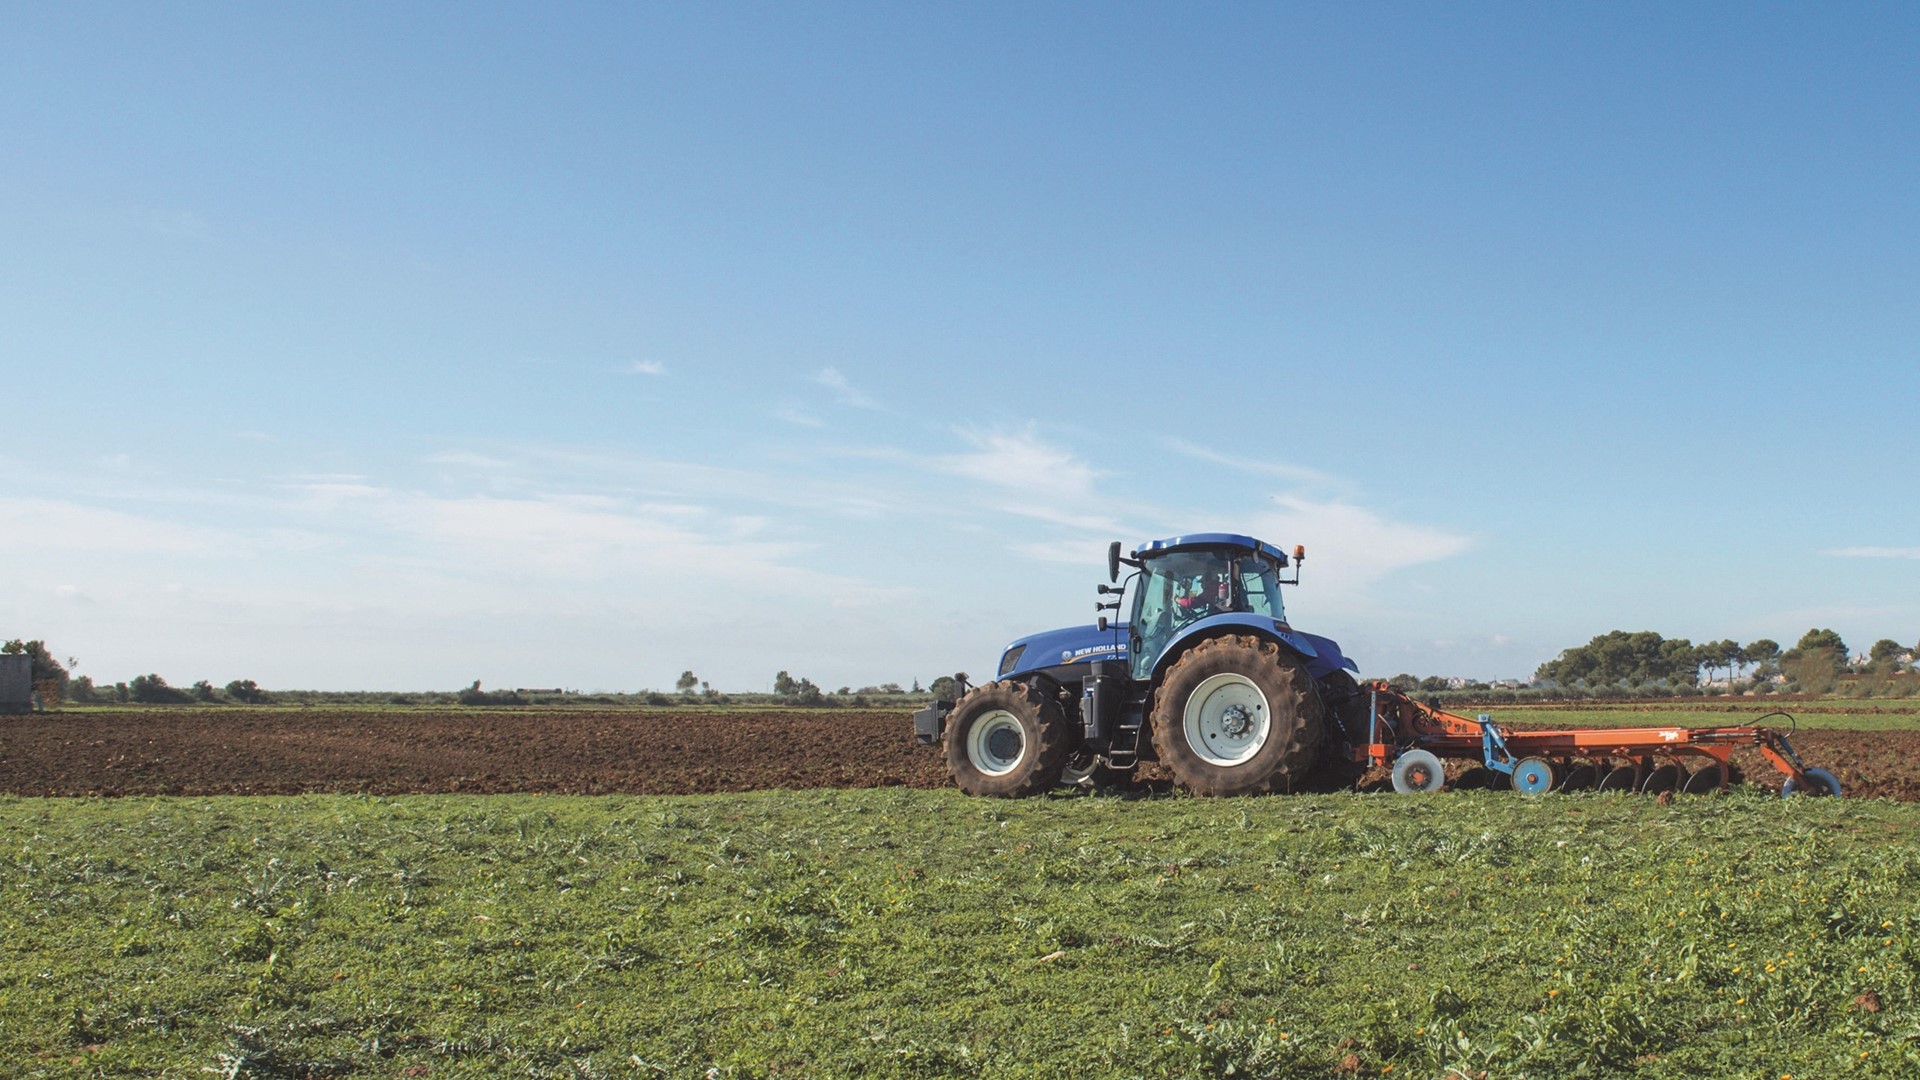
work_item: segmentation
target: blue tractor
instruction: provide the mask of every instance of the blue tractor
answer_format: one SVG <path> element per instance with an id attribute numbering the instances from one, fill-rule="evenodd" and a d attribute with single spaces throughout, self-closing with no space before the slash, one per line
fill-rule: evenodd
<path id="1" fill-rule="evenodd" d="M 1100 585 L 1097 623 L 1027 636 L 1006 647 L 994 682 L 970 688 L 958 680 L 951 697 L 915 714 L 916 737 L 924 745 L 943 745 L 948 769 L 958 787 L 970 795 L 1016 797 L 1038 794 L 1068 779 L 1129 773 L 1143 759 L 1162 762 L 1182 787 L 1202 795 L 1236 795 L 1295 790 L 1319 774 L 1344 769 L 1353 741 L 1346 730 L 1370 708 L 1351 673 L 1358 670 L 1332 640 L 1292 629 L 1285 616 L 1280 586 L 1297 583 L 1304 547 L 1289 554 L 1252 536 L 1203 533 L 1150 542 L 1123 557 L 1119 541 L 1109 548 L 1109 584 Z M 1125 602 L 1130 616 L 1118 622 L 1107 617 Z M 1134 570 L 1122 583 L 1122 566 Z"/>

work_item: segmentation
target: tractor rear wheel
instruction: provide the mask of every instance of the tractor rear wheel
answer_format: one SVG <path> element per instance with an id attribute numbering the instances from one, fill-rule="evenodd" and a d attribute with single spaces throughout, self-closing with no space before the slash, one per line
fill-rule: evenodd
<path id="1" fill-rule="evenodd" d="M 961 790 L 969 795 L 1017 798 L 1039 794 L 1059 784 L 1069 753 L 1069 727 L 1059 704 L 1036 687 L 1019 681 L 995 682 L 969 692 L 954 706 L 945 733 L 945 756 L 950 775 Z"/>
<path id="2" fill-rule="evenodd" d="M 1156 693 L 1151 722 L 1155 752 L 1182 786 L 1199 795 L 1244 795 L 1298 788 L 1312 764 L 1325 727 L 1321 707 L 1303 664 L 1271 641 L 1250 636 L 1226 636 L 1200 642 L 1173 662 Z"/>

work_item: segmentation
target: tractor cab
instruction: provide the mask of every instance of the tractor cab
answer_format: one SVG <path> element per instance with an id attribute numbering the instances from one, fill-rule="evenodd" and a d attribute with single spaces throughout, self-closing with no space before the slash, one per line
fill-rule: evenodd
<path id="1" fill-rule="evenodd" d="M 1305 551 L 1296 548 L 1293 578 L 1282 578 L 1281 571 L 1289 566 L 1289 556 L 1271 545 L 1243 535 L 1207 533 L 1152 542 L 1134 551 L 1132 560 L 1120 560 L 1116 549 L 1112 554 L 1113 567 L 1124 561 L 1140 567 L 1129 621 L 1131 677 L 1146 680 L 1169 645 L 1201 621 L 1216 615 L 1245 615 L 1285 623 L 1280 585 L 1298 583 L 1297 569 Z"/>

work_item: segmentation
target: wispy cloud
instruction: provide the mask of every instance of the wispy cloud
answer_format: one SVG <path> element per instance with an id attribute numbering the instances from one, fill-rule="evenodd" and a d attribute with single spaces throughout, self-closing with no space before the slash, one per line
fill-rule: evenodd
<path id="1" fill-rule="evenodd" d="M 1130 501 L 1099 490 L 1099 482 L 1105 475 L 1072 451 L 1044 440 L 1031 425 L 1019 431 L 959 429 L 954 434 L 971 449 L 918 461 L 937 472 L 969 480 L 993 491 L 969 502 L 974 507 L 1049 525 L 1046 535 L 1036 540 L 1031 524 L 1021 527 L 1020 538 L 1006 545 L 1013 554 L 1039 562 L 1095 565 L 1109 540 L 1134 535 L 1137 530 L 1119 518 L 1140 509 Z"/>
<path id="2" fill-rule="evenodd" d="M 880 409 L 880 403 L 868 394 L 853 387 L 845 375 L 833 367 L 826 367 L 809 377 L 809 381 L 833 391 L 837 402 L 844 406 L 867 409 Z"/>
<path id="3" fill-rule="evenodd" d="M 814 428 L 820 428 L 825 426 L 824 421 L 817 416 L 801 408 L 789 405 L 780 407 L 774 411 L 773 415 L 777 418 L 799 426 Z"/>
<path id="4" fill-rule="evenodd" d="M 660 376 L 665 374 L 666 370 L 665 365 L 659 361 L 633 361 L 623 370 L 627 373 L 649 376 Z"/>
<path id="5" fill-rule="evenodd" d="M 1853 558 L 1884 558 L 1920 560 L 1920 547 L 1895 547 L 1861 546 L 1825 550 L 1823 554 L 1836 557 Z"/>
<path id="6" fill-rule="evenodd" d="M 933 462 L 938 470 L 995 486 L 1006 487 L 1068 499 L 1086 499 L 1092 497 L 1094 484 L 1101 474 L 1067 450 L 1043 441 L 1031 427 L 1021 432 L 959 430 L 958 436 L 973 447 L 968 452 L 938 457 Z"/>
<path id="7" fill-rule="evenodd" d="M 1271 476 L 1323 486 L 1341 486 L 1341 481 L 1331 474 L 1306 466 L 1292 463 L 1271 461 L 1264 457 L 1241 453 L 1226 453 L 1175 438 L 1167 438 L 1162 443 L 1169 449 L 1184 456 L 1248 473 Z"/>
<path id="8" fill-rule="evenodd" d="M 215 529 L 184 525 L 108 509 L 80 505 L 64 500 L 24 498 L 0 498 L 0 552 L 40 558 L 51 552 L 69 553 L 84 552 L 160 553 L 211 556 L 232 550 L 235 545 L 227 534 Z"/>
<path id="9" fill-rule="evenodd" d="M 1313 559 L 1308 563 L 1318 586 L 1331 596 L 1354 596 L 1388 575 L 1407 567 L 1452 558 L 1471 549 L 1473 538 L 1439 528 L 1392 520 L 1375 510 L 1346 501 L 1318 501 L 1290 495 L 1274 496 L 1275 508 L 1246 518 L 1240 525 L 1261 538 L 1286 547 L 1304 543 Z"/>

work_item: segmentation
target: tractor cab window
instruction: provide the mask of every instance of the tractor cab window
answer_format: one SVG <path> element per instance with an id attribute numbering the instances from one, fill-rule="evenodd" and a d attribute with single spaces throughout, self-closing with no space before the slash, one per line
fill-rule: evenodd
<path id="1" fill-rule="evenodd" d="M 1210 615 L 1253 610 L 1265 613 L 1271 595 L 1273 610 L 1278 611 L 1278 591 L 1271 571 L 1263 579 L 1257 571 L 1251 578 L 1237 569 L 1235 557 L 1229 552 L 1199 550 L 1177 552 L 1151 559 L 1135 594 L 1134 614 L 1130 622 L 1138 639 L 1131 653 L 1137 677 L 1149 669 L 1169 640 L 1182 628 Z M 1252 590 L 1258 589 L 1259 607 L 1248 606 Z"/>
<path id="2" fill-rule="evenodd" d="M 1280 568 L 1268 559 L 1256 556 L 1246 556 L 1238 560 L 1239 583 L 1246 604 L 1241 610 L 1279 620 L 1284 620 L 1284 612 L 1280 591 Z"/>

